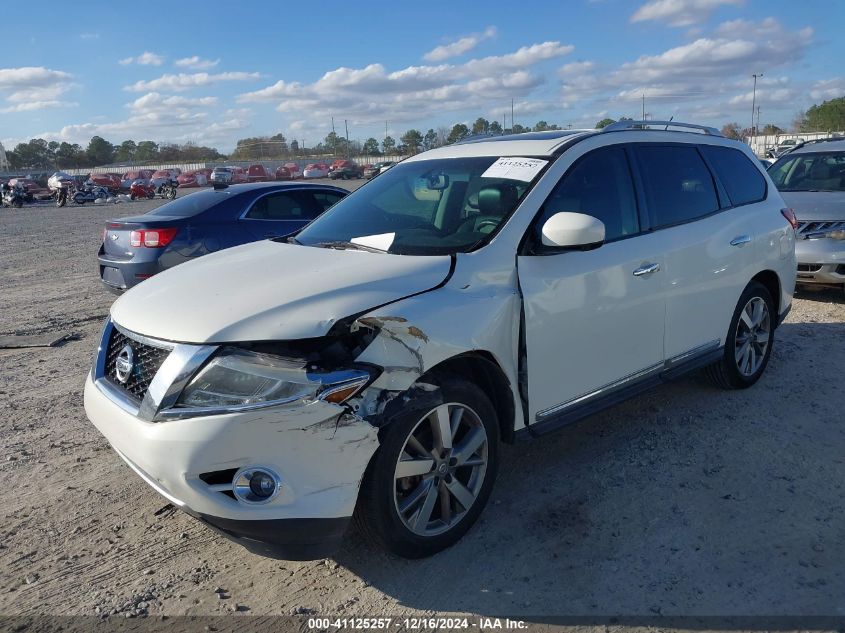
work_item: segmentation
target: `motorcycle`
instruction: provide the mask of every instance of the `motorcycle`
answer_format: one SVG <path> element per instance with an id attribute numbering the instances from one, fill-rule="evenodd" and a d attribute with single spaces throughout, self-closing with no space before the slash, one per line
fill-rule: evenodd
<path id="1" fill-rule="evenodd" d="M 21 208 L 26 197 L 26 193 L 24 189 L 21 185 L 16 185 L 12 187 L 5 183 L 2 186 L 2 205 L 5 206 L 17 208 Z"/>
<path id="2" fill-rule="evenodd" d="M 177 190 L 178 186 L 178 182 L 172 179 L 167 181 L 160 186 L 157 191 L 157 195 L 161 195 L 162 198 L 172 200 L 176 198 Z"/>
<path id="3" fill-rule="evenodd" d="M 93 202 L 98 199 L 107 199 L 110 195 L 108 191 L 105 187 L 97 186 L 92 187 L 88 186 L 85 188 L 75 192 L 73 196 L 73 199 L 76 204 L 82 205 L 88 202 Z"/>
<path id="4" fill-rule="evenodd" d="M 173 200 L 176 196 L 176 190 L 178 183 L 173 180 L 165 181 L 157 186 L 151 184 L 147 184 L 140 180 L 135 180 L 130 186 L 130 199 L 133 200 L 143 198 L 152 199 L 159 195 L 161 198 Z"/>
<path id="5" fill-rule="evenodd" d="M 66 205 L 68 198 L 72 193 L 74 189 L 73 185 L 74 181 L 70 176 L 61 172 L 57 172 L 48 179 L 48 186 L 55 196 L 57 207 L 62 207 Z"/>

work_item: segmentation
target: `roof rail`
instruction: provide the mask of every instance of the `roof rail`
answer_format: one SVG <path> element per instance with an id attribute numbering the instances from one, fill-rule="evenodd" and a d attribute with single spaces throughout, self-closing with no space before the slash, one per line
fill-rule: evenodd
<path id="1" fill-rule="evenodd" d="M 805 146 L 811 144 L 834 141 L 845 141 L 845 136 L 833 136 L 824 138 L 813 139 L 796 144 L 795 146 L 784 152 L 782 155 L 788 153 Z"/>
<path id="2" fill-rule="evenodd" d="M 712 127 L 694 124 L 671 121 L 641 120 L 639 121 L 633 120 L 621 120 L 608 125 L 601 130 L 604 132 L 612 131 L 633 130 L 637 129 L 641 130 L 656 127 L 663 127 L 666 129 L 673 127 L 691 129 L 697 130 L 707 135 L 718 136 L 723 136 L 720 131 Z"/>

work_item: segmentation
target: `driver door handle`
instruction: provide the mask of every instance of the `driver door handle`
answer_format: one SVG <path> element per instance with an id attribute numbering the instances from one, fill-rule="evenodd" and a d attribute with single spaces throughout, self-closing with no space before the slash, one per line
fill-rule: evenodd
<path id="1" fill-rule="evenodd" d="M 751 242 L 751 237 L 748 235 L 740 235 L 731 240 L 730 245 L 735 246 L 741 247 L 747 243 Z"/>
<path id="2" fill-rule="evenodd" d="M 645 264 L 638 268 L 633 271 L 633 275 L 638 277 L 648 275 L 659 271 L 660 267 L 659 263 L 652 263 L 648 264 Z"/>

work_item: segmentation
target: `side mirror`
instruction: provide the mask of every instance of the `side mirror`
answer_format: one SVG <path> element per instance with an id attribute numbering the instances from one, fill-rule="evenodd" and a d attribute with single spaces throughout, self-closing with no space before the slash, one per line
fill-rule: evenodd
<path id="1" fill-rule="evenodd" d="M 605 239 L 605 227 L 603 222 L 592 216 L 580 213 L 568 212 L 559 212 L 547 219 L 542 228 L 542 242 L 543 246 L 555 248 L 578 248 L 585 249 L 599 247 Z"/>

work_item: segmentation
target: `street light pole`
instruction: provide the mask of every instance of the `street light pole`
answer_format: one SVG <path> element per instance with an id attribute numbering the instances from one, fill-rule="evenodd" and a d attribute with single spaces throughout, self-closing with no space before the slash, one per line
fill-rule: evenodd
<path id="1" fill-rule="evenodd" d="M 763 76 L 763 72 L 758 74 L 753 74 L 752 76 L 754 80 L 752 98 L 752 110 L 751 125 L 750 136 L 755 136 L 755 131 L 754 120 L 756 105 L 756 88 L 757 78 Z"/>

